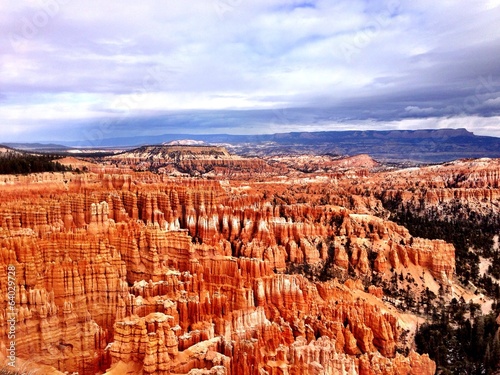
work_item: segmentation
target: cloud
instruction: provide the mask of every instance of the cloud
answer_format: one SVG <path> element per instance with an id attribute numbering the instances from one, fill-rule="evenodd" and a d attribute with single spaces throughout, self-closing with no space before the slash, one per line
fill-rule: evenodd
<path id="1" fill-rule="evenodd" d="M 422 108 L 421 108 L 417 106 L 407 106 L 405 109 L 406 112 L 413 115 L 431 115 L 435 113 L 436 111 L 436 109 L 432 107 Z"/>
<path id="2" fill-rule="evenodd" d="M 500 12 L 497 2 L 472 2 L 465 7 L 459 2 L 419 0 L 410 3 L 394 0 L 377 2 L 361 1 L 236 0 L 148 1 L 124 5 L 119 0 L 78 2 L 73 0 L 48 0 L 38 3 L 6 0 L 0 16 L 0 70 L 0 122 L 0 141 L 6 140 L 60 136 L 60 124 L 66 123 L 67 136 L 80 137 L 82 132 L 104 121 L 112 121 L 131 135 L 141 133 L 143 124 L 152 124 L 150 132 L 165 133 L 175 128 L 169 118 L 182 118 L 185 132 L 213 133 L 216 129 L 234 133 L 280 131 L 326 127 L 364 127 L 421 126 L 438 127 L 447 122 L 466 124 L 469 130 L 498 134 L 489 121 L 500 114 L 500 67 L 492 56 L 500 56 L 500 40 L 496 31 Z"/>
<path id="3" fill-rule="evenodd" d="M 498 97 L 492 98 L 485 101 L 484 103 L 486 106 L 490 106 L 495 108 L 499 108 L 500 106 L 500 96 Z"/>

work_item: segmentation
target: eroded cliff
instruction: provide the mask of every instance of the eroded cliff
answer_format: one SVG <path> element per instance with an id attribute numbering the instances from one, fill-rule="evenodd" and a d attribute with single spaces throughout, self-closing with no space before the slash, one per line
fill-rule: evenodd
<path id="1" fill-rule="evenodd" d="M 11 264 L 16 268 L 17 356 L 35 363 L 81 374 L 109 373 L 178 374 L 182 373 L 239 374 L 434 374 L 435 364 L 426 356 L 413 353 L 411 340 L 406 342 L 401 338 L 411 330 L 394 307 L 382 300 L 383 292 L 370 284 L 374 277 L 387 279 L 396 273 L 414 274 L 426 273 L 446 288 L 454 272 L 454 248 L 442 241 L 413 238 L 405 228 L 367 213 L 361 214 L 341 206 L 278 202 L 250 193 L 235 194 L 231 184 L 192 179 L 173 179 L 155 174 L 130 172 L 130 174 L 64 174 L 6 178 L 2 187 L 0 215 L 0 262 L 5 270 Z M 7 343 L 7 279 L 1 278 L 2 311 L 0 318 L 0 337 Z"/>

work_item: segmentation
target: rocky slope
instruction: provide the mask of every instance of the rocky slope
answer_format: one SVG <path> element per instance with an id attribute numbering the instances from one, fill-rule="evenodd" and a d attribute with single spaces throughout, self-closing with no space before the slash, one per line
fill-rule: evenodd
<path id="1" fill-rule="evenodd" d="M 418 318 L 404 314 L 387 301 L 381 288 L 371 285 L 377 280 L 390 280 L 395 274 L 403 274 L 419 290 L 431 281 L 446 291 L 452 288 L 455 263 L 453 246 L 442 241 L 414 238 L 404 228 L 370 213 L 332 204 L 317 205 L 280 201 L 262 194 L 264 184 L 247 181 L 245 186 L 239 181 L 211 181 L 132 172 L 128 173 L 46 174 L 3 178 L 0 188 L 0 261 L 6 275 L 8 264 L 16 269 L 16 349 L 18 357 L 59 370 L 84 374 L 110 373 L 179 374 L 434 374 L 436 365 L 426 356 L 413 353 L 412 337 Z M 0 334 L 2 343 L 7 343 L 8 328 L 7 278 L 0 278 L 1 299 Z M 2 344 L 2 356 L 6 356 L 8 347 Z M 314 196 L 314 183 L 309 194 Z"/>
<path id="2" fill-rule="evenodd" d="M 253 173 L 265 173 L 274 170 L 267 163 L 260 159 L 256 158 L 245 158 L 238 156 L 229 154 L 225 147 L 193 145 L 160 145 L 158 146 L 145 146 L 112 156 L 102 160 L 105 162 L 123 167 L 129 167 L 135 170 L 145 170 L 181 176 L 199 176 L 223 178 L 231 177 L 236 173 L 240 175 L 244 174 L 249 176 Z"/>
<path id="3" fill-rule="evenodd" d="M 311 154 L 297 155 L 285 153 L 277 156 L 255 157 L 243 157 L 229 153 L 225 147 L 201 145 L 158 145 L 156 146 L 145 146 L 100 159 L 98 164 L 80 161 L 73 158 L 62 159 L 62 164 L 74 166 L 98 173 L 106 166 L 106 171 L 100 172 L 115 174 L 120 172 L 127 173 L 132 170 L 137 171 L 151 171 L 172 176 L 184 176 L 250 181 L 260 180 L 266 181 L 274 177 L 297 177 L 301 178 L 319 176 L 330 177 L 334 176 L 341 177 L 348 175 L 354 178 L 361 176 L 367 176 L 369 172 L 383 166 L 366 154 L 351 156 L 344 156 L 329 154 L 317 155 Z"/>
<path id="4" fill-rule="evenodd" d="M 323 155 L 284 155 L 264 157 L 264 159 L 270 164 L 277 167 L 281 170 L 293 171 L 297 171 L 308 174 L 329 173 L 337 174 L 343 172 L 349 172 L 351 173 L 355 171 L 362 172 L 366 175 L 368 171 L 372 170 L 381 165 L 366 154 L 351 156 L 343 156 L 328 154 Z"/>

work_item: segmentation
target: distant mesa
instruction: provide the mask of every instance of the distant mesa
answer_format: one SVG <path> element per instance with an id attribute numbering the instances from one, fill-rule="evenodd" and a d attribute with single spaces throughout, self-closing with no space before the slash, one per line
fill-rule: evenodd
<path id="1" fill-rule="evenodd" d="M 433 129 L 411 130 L 397 130 L 384 132 L 384 131 L 377 132 L 373 131 L 367 131 L 362 133 L 370 134 L 379 133 L 384 136 L 389 138 L 410 139 L 433 138 L 442 138 L 465 137 L 473 137 L 475 136 L 473 132 L 471 132 L 464 128 L 459 128 L 457 129 Z"/>
<path id="2" fill-rule="evenodd" d="M 352 155 L 367 154 L 374 159 L 384 161 L 439 163 L 463 158 L 500 157 L 500 138 L 488 136 L 479 136 L 465 129 L 452 129 L 389 130 L 383 131 L 368 130 L 358 131 L 291 132 L 287 133 L 243 135 L 219 134 L 165 134 L 161 135 L 102 139 L 98 146 L 101 152 L 113 152 L 155 143 L 159 147 L 217 147 L 213 145 L 222 145 L 232 154 L 250 157 L 261 157 L 287 155 L 324 155 L 328 154 L 343 155 Z M 55 144 L 48 145 L 32 144 L 16 144 L 15 148 L 39 152 L 60 152 L 73 153 L 77 151 Z M 85 154 L 91 152 L 90 146 L 83 141 L 66 142 L 67 146 L 74 145 L 82 148 Z M 201 153 L 199 151 L 182 149 L 194 153 Z M 12 143 L 5 146 L 14 147 Z"/>
<path id="3" fill-rule="evenodd" d="M 6 143 L 4 145 L 14 149 L 34 152 L 32 151 L 49 152 L 63 152 L 65 151 L 70 152 L 71 148 L 60 144 L 50 143 Z"/>
<path id="4" fill-rule="evenodd" d="M 204 144 L 187 144 L 149 145 L 126 151 L 118 154 L 110 158 L 114 158 L 123 159 L 121 158 L 153 159 L 186 158 L 213 157 L 217 156 L 230 158 L 231 156 L 225 147 L 207 145 L 203 143 Z"/>

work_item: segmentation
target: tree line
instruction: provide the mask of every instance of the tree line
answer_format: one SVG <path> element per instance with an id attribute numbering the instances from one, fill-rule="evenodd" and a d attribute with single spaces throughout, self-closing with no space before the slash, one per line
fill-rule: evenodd
<path id="1" fill-rule="evenodd" d="M 435 360 L 437 367 L 437 374 L 447 375 L 451 374 L 464 375 L 492 375 L 499 369 L 500 361 L 500 335 L 499 326 L 496 321 L 497 311 L 486 315 L 481 314 L 479 305 L 472 303 L 466 303 L 463 299 L 459 300 L 453 299 L 449 305 L 440 304 L 437 315 L 434 315 L 432 322 L 423 324 L 418 328 L 415 339 L 416 346 L 419 353 L 428 353 L 431 359 Z"/>
<path id="2" fill-rule="evenodd" d="M 57 155 L 37 155 L 8 152 L 0 156 L 0 174 L 24 174 L 46 172 L 57 172 L 72 171 L 71 167 L 63 165 L 55 160 L 62 157 Z"/>

